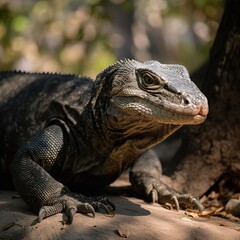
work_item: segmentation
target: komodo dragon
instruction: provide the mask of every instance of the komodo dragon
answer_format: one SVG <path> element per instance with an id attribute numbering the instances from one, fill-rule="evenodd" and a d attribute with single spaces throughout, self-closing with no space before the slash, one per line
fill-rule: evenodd
<path id="1" fill-rule="evenodd" d="M 108 211 L 114 211 L 114 206 L 106 197 L 95 197 L 88 194 L 101 189 L 118 178 L 123 171 L 130 167 L 130 179 L 134 192 L 143 198 L 160 203 L 171 202 L 179 210 L 179 203 L 190 205 L 202 210 L 202 206 L 197 199 L 189 194 L 181 194 L 166 186 L 160 179 L 162 173 L 160 162 L 151 147 L 159 143 L 183 125 L 190 124 L 200 124 L 205 120 L 208 112 L 208 106 L 207 99 L 190 79 L 188 71 L 182 65 L 162 64 L 157 61 L 147 61 L 143 63 L 133 60 L 122 60 L 108 67 L 97 76 L 95 82 L 91 78 L 61 74 L 13 72 L 0 72 L 0 188 L 10 188 L 14 184 L 17 191 L 29 206 L 38 213 L 39 221 L 49 216 L 62 212 L 67 214 L 69 223 L 71 223 L 76 212 L 90 213 L 94 216 L 97 209 L 102 208 Z"/>

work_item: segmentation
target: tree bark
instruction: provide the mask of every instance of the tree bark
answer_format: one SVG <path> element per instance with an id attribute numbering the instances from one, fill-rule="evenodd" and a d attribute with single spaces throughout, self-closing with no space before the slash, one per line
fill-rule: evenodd
<path id="1" fill-rule="evenodd" d="M 240 169 L 240 0 L 226 0 L 224 11 L 216 37 L 210 52 L 209 62 L 207 74 L 203 84 L 203 91 L 208 98 L 210 110 L 209 115 L 205 123 L 200 126 L 189 127 L 190 139 L 187 153 L 175 172 L 171 177 L 172 181 L 172 187 L 180 191 L 188 192 L 200 196 L 207 192 L 213 185 L 227 178 L 233 182 L 240 177 L 239 171 Z M 239 192 L 239 184 L 237 188 Z"/>

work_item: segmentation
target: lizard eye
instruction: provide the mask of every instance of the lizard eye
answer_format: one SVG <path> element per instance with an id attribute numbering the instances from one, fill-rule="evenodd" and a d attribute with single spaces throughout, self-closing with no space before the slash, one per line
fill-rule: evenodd
<path id="1" fill-rule="evenodd" d="M 156 90 L 162 87 L 163 85 L 160 78 L 152 73 L 147 71 L 141 71 L 138 77 L 140 86 L 144 89 L 147 90 Z"/>
<path id="2" fill-rule="evenodd" d="M 148 86 L 153 85 L 155 85 L 156 82 L 154 78 L 153 79 L 153 75 L 152 77 L 149 73 L 145 73 L 143 76 L 143 83 Z"/>

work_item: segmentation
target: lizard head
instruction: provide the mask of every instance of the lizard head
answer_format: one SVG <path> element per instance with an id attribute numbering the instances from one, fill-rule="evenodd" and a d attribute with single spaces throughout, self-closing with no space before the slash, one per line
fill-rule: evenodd
<path id="1" fill-rule="evenodd" d="M 114 64 L 100 73 L 97 79 L 105 77 L 108 78 L 108 85 L 111 86 L 107 94 L 108 101 L 107 114 L 113 117 L 141 118 L 151 119 L 160 123 L 182 125 L 200 124 L 206 119 L 208 112 L 208 104 L 207 99 L 204 95 L 192 81 L 186 68 L 182 65 L 166 64 L 162 64 L 157 61 L 147 61 L 143 63 L 133 60 L 124 60 Z M 106 75 L 111 74 L 111 81 Z"/>
<path id="2" fill-rule="evenodd" d="M 166 124 L 181 125 L 201 124 L 206 118 L 208 113 L 208 103 L 207 99 L 190 78 L 187 70 L 183 65 L 167 64 L 162 64 L 157 61 L 147 61 L 143 63 L 133 60 L 122 60 L 112 65 L 100 73 L 97 77 L 95 83 L 95 99 L 102 99 L 101 107 L 106 112 L 109 117 L 127 119 L 134 121 L 139 120 L 143 120 Z"/>

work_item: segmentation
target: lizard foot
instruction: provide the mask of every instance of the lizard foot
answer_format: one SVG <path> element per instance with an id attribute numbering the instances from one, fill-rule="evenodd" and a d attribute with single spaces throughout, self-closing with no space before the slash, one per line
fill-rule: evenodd
<path id="1" fill-rule="evenodd" d="M 137 194 L 149 200 L 154 203 L 155 202 L 162 204 L 167 203 L 167 202 L 176 206 L 177 212 L 180 208 L 179 205 L 182 204 L 186 205 L 190 207 L 195 207 L 201 212 L 203 211 L 203 207 L 202 205 L 197 198 L 189 194 L 183 194 L 179 193 L 173 189 L 164 184 L 161 180 L 155 178 L 145 173 L 137 173 L 134 177 L 134 181 L 132 182 L 133 188 Z"/>
<path id="2" fill-rule="evenodd" d="M 95 211 L 101 209 L 105 210 L 108 214 L 116 209 L 113 203 L 109 201 L 106 197 L 87 197 L 83 195 L 75 193 L 68 193 L 50 200 L 43 206 L 40 208 L 38 216 L 39 221 L 40 223 L 43 219 L 55 214 L 59 213 L 64 211 L 66 214 L 68 218 L 68 223 L 71 224 L 73 220 L 74 215 L 78 212 L 79 213 L 91 213 L 94 218 L 95 216 Z"/>

